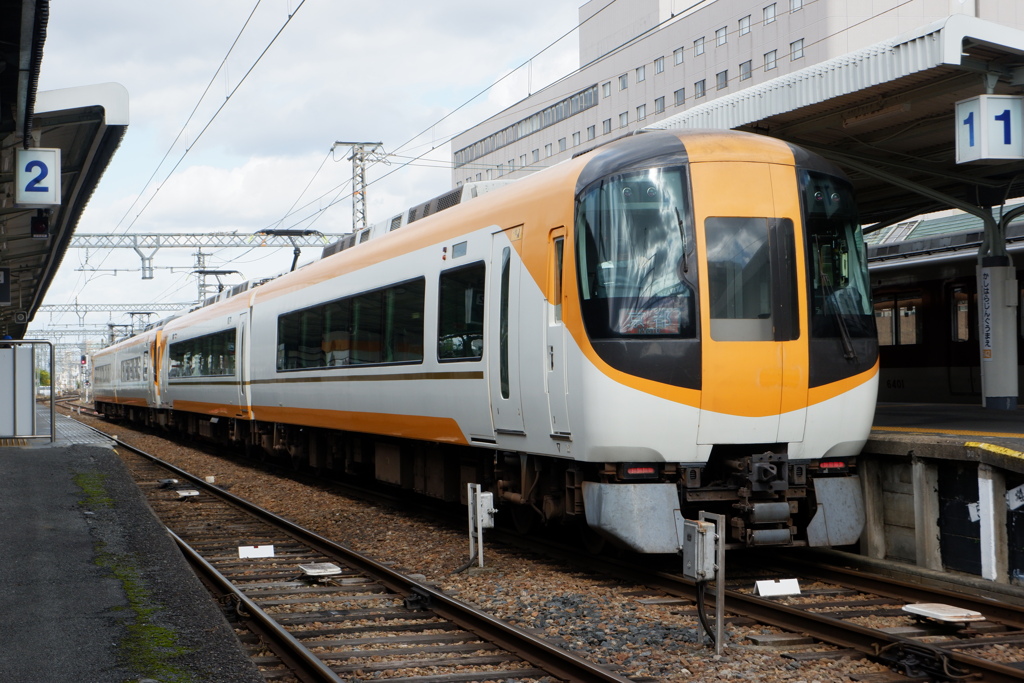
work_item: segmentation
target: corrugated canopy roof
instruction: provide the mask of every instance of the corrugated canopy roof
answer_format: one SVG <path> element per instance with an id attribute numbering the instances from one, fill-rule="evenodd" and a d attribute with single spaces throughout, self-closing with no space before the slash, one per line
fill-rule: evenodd
<path id="1" fill-rule="evenodd" d="M 1024 76 L 1024 33 L 965 15 L 952 15 L 944 20 L 907 34 L 715 100 L 654 124 L 649 128 L 733 128 L 777 137 L 818 152 L 843 167 L 854 181 L 864 224 L 891 222 L 950 207 L 941 197 L 913 194 L 891 182 L 890 175 L 973 205 L 998 205 L 1005 199 L 1024 196 L 1024 161 L 958 165 L 955 161 L 955 102 L 986 93 L 986 75 L 999 76 L 991 92 L 998 94 L 1020 94 Z"/>
<path id="2" fill-rule="evenodd" d="M 120 85 L 110 84 L 36 93 L 35 83 L 45 38 L 48 4 L 47 0 L 0 0 L 0 56 L 9 66 L 0 72 L 0 102 L 6 103 L 0 114 L 0 163 L 8 172 L 0 176 L 0 267 L 10 268 L 11 306 L 0 306 L 0 332 L 21 339 L 52 281 L 83 210 L 120 142 L 128 124 L 127 91 Z M 14 205 L 14 149 L 24 145 L 26 126 L 38 138 L 31 146 L 59 148 L 61 152 L 61 204 L 52 209 L 48 239 L 33 239 L 29 223 L 37 211 Z M 19 79 L 19 71 L 29 77 Z"/>

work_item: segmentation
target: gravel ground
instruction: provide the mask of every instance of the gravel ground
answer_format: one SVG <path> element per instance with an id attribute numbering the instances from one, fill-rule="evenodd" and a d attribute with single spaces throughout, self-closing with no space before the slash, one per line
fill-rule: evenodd
<path id="1" fill-rule="evenodd" d="M 253 470 L 234 460 L 212 456 L 151 435 L 83 416 L 83 421 L 95 425 L 194 474 L 215 477 L 217 485 L 368 556 L 393 562 L 400 571 L 421 574 L 444 590 L 511 623 L 532 630 L 595 662 L 617 666 L 623 675 L 669 682 L 739 680 L 754 682 L 784 681 L 816 683 L 851 681 L 851 676 L 885 672 L 885 667 L 866 661 L 845 659 L 798 662 L 781 657 L 779 649 L 750 645 L 747 636 L 781 632 L 763 625 L 726 627 L 727 646 L 721 658 L 714 655 L 714 649 L 696 646 L 697 620 L 693 608 L 684 604 L 650 604 L 652 592 L 640 586 L 626 584 L 601 576 L 567 568 L 507 547 L 488 544 L 484 553 L 488 571 L 451 574 L 467 560 L 468 542 L 465 531 L 447 528 L 444 524 L 349 498 L 339 494 Z"/>

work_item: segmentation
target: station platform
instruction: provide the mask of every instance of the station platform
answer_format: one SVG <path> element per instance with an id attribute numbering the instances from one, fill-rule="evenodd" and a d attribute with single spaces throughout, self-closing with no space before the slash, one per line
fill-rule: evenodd
<path id="1" fill-rule="evenodd" d="M 65 416 L 57 416 L 56 440 L 7 440 L 0 449 L 0 610 L 0 679 L 22 681 L 90 681 L 99 683 L 154 680 L 255 682 L 264 680 L 242 648 L 220 610 L 187 565 L 179 550 L 151 511 L 110 441 Z M 49 435 L 48 409 L 37 417 L 38 431 Z"/>
<path id="2" fill-rule="evenodd" d="M 1024 472 L 1024 408 L 1011 411 L 988 410 L 979 405 L 878 403 L 871 435 L 864 449 L 866 453 L 905 455 L 912 451 L 917 456 L 958 460 L 978 460 L 981 453 L 1010 465 L 1009 469 Z"/>

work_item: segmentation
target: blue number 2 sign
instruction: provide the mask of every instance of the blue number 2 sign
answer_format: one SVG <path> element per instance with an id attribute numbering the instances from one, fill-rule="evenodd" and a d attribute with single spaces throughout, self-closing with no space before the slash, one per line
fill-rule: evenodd
<path id="1" fill-rule="evenodd" d="M 52 148 L 33 148 L 31 149 L 18 149 L 16 163 L 16 203 L 23 207 L 48 207 L 60 204 L 61 186 L 61 166 L 60 149 Z"/>
<path id="2" fill-rule="evenodd" d="M 49 170 L 46 164 L 42 160 L 35 159 L 27 163 L 25 167 L 25 173 L 32 174 L 34 170 L 37 174 L 29 180 L 25 188 L 25 192 L 49 192 L 49 188 L 40 184 L 49 174 Z"/>

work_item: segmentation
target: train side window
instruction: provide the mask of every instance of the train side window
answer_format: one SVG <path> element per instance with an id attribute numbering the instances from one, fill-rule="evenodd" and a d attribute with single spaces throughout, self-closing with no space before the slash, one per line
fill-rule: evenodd
<path id="1" fill-rule="evenodd" d="M 879 346 L 893 346 L 914 345 L 923 343 L 923 317 L 920 313 L 922 301 L 920 295 L 906 295 L 902 296 L 877 297 L 874 307 Z"/>
<path id="2" fill-rule="evenodd" d="M 424 337 L 423 315 L 425 279 L 419 278 L 382 289 L 366 292 L 305 309 L 281 314 L 278 319 L 278 347 L 277 370 L 282 371 L 386 363 L 417 363 L 423 361 Z"/>
<path id="3" fill-rule="evenodd" d="M 235 328 L 185 340 L 170 345 L 169 353 L 171 364 L 170 377 L 208 376 L 230 376 L 235 374 Z"/>
<path id="4" fill-rule="evenodd" d="M 895 345 L 896 341 L 894 307 L 895 305 L 893 300 L 875 301 L 874 308 L 879 346 L 890 346 Z"/>
<path id="5" fill-rule="evenodd" d="M 559 236 L 553 240 L 553 276 L 552 291 L 554 315 L 554 319 L 557 323 L 562 321 L 562 287 L 563 267 L 564 245 L 564 237 Z"/>
<path id="6" fill-rule="evenodd" d="M 484 263 L 478 263 L 442 272 L 439 281 L 438 356 L 440 361 L 481 360 L 483 353 L 484 294 L 485 268 Z"/>
<path id="7" fill-rule="evenodd" d="M 969 341 L 970 337 L 969 307 L 970 303 L 970 296 L 968 292 L 958 287 L 953 289 L 951 300 L 951 330 L 953 342 L 964 342 Z"/>
<path id="8" fill-rule="evenodd" d="M 921 309 L 921 300 L 919 296 L 914 298 L 901 298 L 897 300 L 897 308 L 899 316 L 899 329 L 898 344 L 903 345 L 911 345 L 923 343 L 922 325 L 923 319 L 919 313 Z"/>

